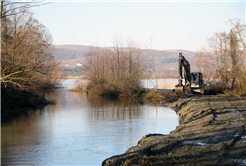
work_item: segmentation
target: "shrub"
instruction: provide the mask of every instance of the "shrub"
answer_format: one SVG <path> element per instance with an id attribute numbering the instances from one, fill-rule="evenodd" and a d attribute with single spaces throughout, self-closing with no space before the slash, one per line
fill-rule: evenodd
<path id="1" fill-rule="evenodd" d="M 125 97 L 134 96 L 141 91 L 141 80 L 143 77 L 145 70 L 144 66 L 146 62 L 145 61 L 140 48 L 133 42 L 128 42 L 127 47 L 120 47 L 117 45 L 113 48 L 107 48 L 93 47 L 87 52 L 87 56 L 86 60 L 83 65 L 85 69 L 86 73 L 86 78 L 88 79 L 88 83 L 85 88 L 88 93 L 93 94 L 115 96 Z"/>

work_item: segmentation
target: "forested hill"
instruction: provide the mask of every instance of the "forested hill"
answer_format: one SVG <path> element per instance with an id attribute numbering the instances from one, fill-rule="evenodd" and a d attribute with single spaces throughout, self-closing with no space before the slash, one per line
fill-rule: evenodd
<path id="1" fill-rule="evenodd" d="M 193 52 L 185 50 L 178 50 L 180 49 L 172 50 L 155 50 L 143 49 L 143 53 L 147 56 L 148 61 L 152 62 L 152 55 L 153 53 L 155 63 L 155 67 L 158 69 L 167 69 L 176 68 L 178 64 L 178 58 L 179 52 L 182 52 L 186 59 L 188 59 L 191 63 L 192 58 L 195 56 L 196 52 Z M 75 66 L 79 63 L 83 63 L 84 57 L 86 56 L 86 52 L 90 49 L 91 46 L 77 45 L 54 45 L 55 51 L 54 56 L 59 59 L 61 60 L 62 65 L 66 65 Z"/>

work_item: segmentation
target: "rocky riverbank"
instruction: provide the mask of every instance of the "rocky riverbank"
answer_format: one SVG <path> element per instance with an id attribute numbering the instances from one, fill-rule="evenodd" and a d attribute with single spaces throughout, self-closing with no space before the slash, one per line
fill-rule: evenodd
<path id="1" fill-rule="evenodd" d="M 111 166 L 122 165 L 126 166 L 149 165 L 200 165 L 246 165 L 246 97 L 221 97 L 207 96 L 205 97 L 196 97 L 181 99 L 169 105 L 172 108 L 179 114 L 180 125 L 168 135 L 156 134 L 148 134 L 141 139 L 136 146 L 131 147 L 123 154 L 111 157 L 102 162 L 102 166 Z"/>

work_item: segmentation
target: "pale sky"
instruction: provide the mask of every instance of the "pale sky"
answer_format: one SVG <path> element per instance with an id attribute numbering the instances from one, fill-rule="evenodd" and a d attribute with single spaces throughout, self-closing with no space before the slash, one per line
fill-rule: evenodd
<path id="1" fill-rule="evenodd" d="M 193 2 L 196 0 L 184 1 L 186 0 L 174 1 L 169 1 L 165 0 L 159 1 L 148 1 L 132 0 L 126 1 L 87 1 L 80 0 L 72 1 L 58 0 L 46 5 L 31 10 L 35 13 L 34 17 L 38 19 L 42 24 L 48 28 L 53 38 L 53 44 L 58 45 L 69 44 L 103 46 L 101 47 L 113 46 L 112 42 L 116 34 L 124 40 L 130 38 L 143 43 L 144 46 L 150 47 L 152 38 L 152 48 L 160 50 L 177 49 L 183 49 L 192 51 L 196 51 L 206 46 L 207 38 L 212 36 L 215 31 L 228 31 L 232 27 L 226 23 L 229 19 L 238 18 L 245 23 L 245 10 L 246 4 L 244 0 L 236 1 L 228 1 L 216 0 Z"/>

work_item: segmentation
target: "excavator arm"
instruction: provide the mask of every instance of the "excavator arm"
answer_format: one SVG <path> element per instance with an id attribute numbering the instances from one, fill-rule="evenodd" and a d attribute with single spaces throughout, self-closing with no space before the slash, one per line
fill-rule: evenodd
<path id="1" fill-rule="evenodd" d="M 179 71 L 179 78 L 178 82 L 179 81 L 178 85 L 181 86 L 182 86 L 182 79 L 183 79 L 182 74 L 182 70 L 183 68 L 181 67 L 184 67 L 184 72 L 185 82 L 185 86 L 190 86 L 191 84 L 191 79 L 190 66 L 189 62 L 188 62 L 182 54 L 183 53 L 179 53 L 179 67 L 178 65 Z"/>
<path id="2" fill-rule="evenodd" d="M 182 54 L 183 53 L 179 53 L 179 63 L 178 67 L 179 73 L 178 85 L 175 86 L 175 91 L 177 94 L 181 94 L 185 92 L 185 91 L 187 92 L 191 92 L 191 80 L 190 65 L 188 61 L 186 60 Z M 185 85 L 182 84 L 183 74 L 183 67 L 184 69 Z"/>

